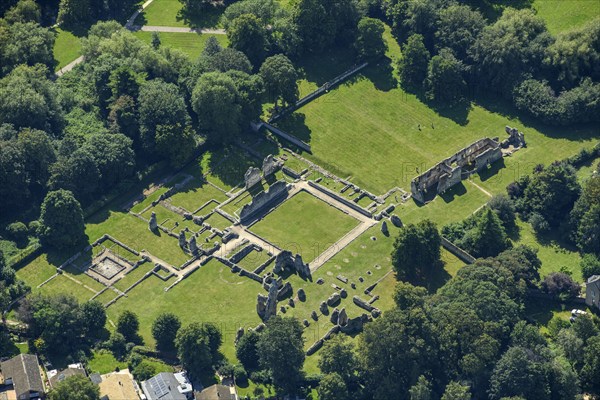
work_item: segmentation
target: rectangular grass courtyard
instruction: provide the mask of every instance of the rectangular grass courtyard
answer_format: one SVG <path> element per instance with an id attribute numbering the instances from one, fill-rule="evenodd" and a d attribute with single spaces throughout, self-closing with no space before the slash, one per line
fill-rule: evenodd
<path id="1" fill-rule="evenodd" d="M 354 218 L 318 199 L 307 192 L 301 191 L 286 201 L 262 219 L 253 225 L 250 229 L 276 246 L 302 255 L 305 262 L 310 262 L 352 229 L 358 225 L 358 221 Z"/>

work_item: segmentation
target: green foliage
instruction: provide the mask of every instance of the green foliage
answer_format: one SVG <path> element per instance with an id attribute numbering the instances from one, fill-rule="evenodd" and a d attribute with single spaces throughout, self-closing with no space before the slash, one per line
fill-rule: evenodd
<path id="1" fill-rule="evenodd" d="M 6 123 L 13 124 L 15 128 L 30 127 L 56 133 L 62 128 L 63 121 L 61 108 L 56 96 L 56 89 L 52 83 L 46 76 L 48 70 L 42 64 L 31 67 L 24 65 L 19 65 L 6 76 L 0 80 L 0 120 Z M 18 63 L 26 62 L 22 60 Z"/>
<path id="2" fill-rule="evenodd" d="M 49 172 L 50 166 L 56 159 L 56 155 L 52 140 L 47 133 L 39 130 L 25 129 L 19 132 L 18 141 L 23 151 L 23 155 L 26 167 L 29 172 L 30 180 L 36 184 L 38 188 L 45 186 L 49 178 Z"/>
<path id="3" fill-rule="evenodd" d="M 272 23 L 275 16 L 279 12 L 281 12 L 279 3 L 273 0 L 243 0 L 241 1 L 235 2 L 228 6 L 225 10 L 222 18 L 225 29 L 229 30 L 229 24 L 235 19 L 244 14 L 250 14 L 259 19 L 263 26 L 267 26 L 268 24 Z"/>
<path id="4" fill-rule="evenodd" d="M 183 126 L 179 123 L 172 125 L 158 125 L 156 128 L 155 138 L 156 144 L 156 150 L 158 154 L 168 160 L 173 167 L 181 167 L 188 161 L 195 152 L 196 148 L 196 143 L 195 134 L 189 125 Z"/>
<path id="5" fill-rule="evenodd" d="M 20 245 L 25 244 L 28 235 L 28 231 L 27 227 L 24 223 L 20 222 L 16 222 L 9 224 L 6 228 L 6 230 L 10 238 L 11 238 Z"/>
<path id="6" fill-rule="evenodd" d="M 536 355 L 524 348 L 520 347 L 510 347 L 498 362 L 491 377 L 490 386 L 490 399 L 496 399 L 512 396 L 521 396 L 525 398 L 549 398 L 550 392 L 546 374 L 547 370 L 544 360 L 539 360 Z"/>
<path id="7" fill-rule="evenodd" d="M 583 387 L 590 391 L 597 392 L 600 388 L 600 380 L 598 379 L 600 376 L 600 335 L 597 335 L 589 339 L 583 351 L 583 367 L 581 372 Z"/>
<path id="8" fill-rule="evenodd" d="M 510 243 L 508 239 L 502 223 L 496 213 L 487 207 L 480 217 L 476 227 L 474 231 L 472 248 L 476 256 L 481 257 L 493 257 L 510 247 Z"/>
<path id="9" fill-rule="evenodd" d="M 152 47 L 156 50 L 160 48 L 161 43 L 160 36 L 158 32 L 152 32 L 151 43 Z"/>
<path id="10" fill-rule="evenodd" d="M 426 91 L 426 98 L 430 101 L 437 103 L 442 107 L 452 107 L 464 101 L 467 90 L 467 85 L 462 75 L 465 68 L 461 62 L 455 57 L 449 49 L 442 49 L 438 54 L 430 59 L 424 84 Z"/>
<path id="11" fill-rule="evenodd" d="M 416 383 L 410 388 L 409 392 L 411 400 L 432 400 L 432 391 L 431 384 L 422 374 L 418 379 Z"/>
<path id="12" fill-rule="evenodd" d="M 31 0 L 20 0 L 17 4 L 11 8 L 4 14 L 4 18 L 9 24 L 13 24 L 17 22 L 23 23 L 32 22 L 39 23 L 41 18 L 41 14 L 40 7 L 35 1 Z"/>
<path id="13" fill-rule="evenodd" d="M 189 374 L 194 377 L 199 377 L 203 374 L 209 372 L 217 360 L 218 349 L 222 343 L 222 337 L 220 332 L 213 324 L 208 324 L 192 323 L 180 329 L 176 335 L 175 344 L 177 351 L 178 357 L 181 361 L 182 365 Z"/>
<path id="14" fill-rule="evenodd" d="M 81 148 L 76 150 L 68 157 L 60 157 L 50 168 L 51 175 L 48 185 L 51 190 L 57 190 L 62 189 L 67 190 L 74 194 L 76 198 L 84 202 L 89 201 L 98 188 L 101 179 L 101 175 L 93 155 L 87 149 Z"/>
<path id="15" fill-rule="evenodd" d="M 121 313 L 117 321 L 117 331 L 123 335 L 127 342 L 138 342 L 139 340 L 138 329 L 139 331 L 139 321 L 138 317 L 133 311 L 126 310 L 122 313 Z"/>
<path id="16" fill-rule="evenodd" d="M 135 378 L 139 381 L 144 381 L 149 379 L 153 377 L 157 372 L 155 366 L 146 360 L 142 360 L 133 370 L 132 372 Z"/>
<path id="17" fill-rule="evenodd" d="M 560 272 L 555 272 L 546 276 L 541 286 L 543 291 L 563 300 L 572 299 L 578 295 L 581 289 L 579 284 L 573 281 L 573 279 L 567 274 Z"/>
<path id="18" fill-rule="evenodd" d="M 89 380 L 86 376 L 79 375 L 75 375 L 67 378 L 56 385 L 48 394 L 49 400 L 100 400 L 99 387 Z"/>
<path id="19" fill-rule="evenodd" d="M 60 189 L 58 190 L 49 192 L 42 203 L 40 219 L 42 226 L 41 236 L 48 245 L 61 249 L 67 248 L 82 243 L 85 233 L 85 229 L 82 210 L 79 203 L 70 191 Z"/>
<path id="20" fill-rule="evenodd" d="M 570 215 L 570 222 L 574 229 L 573 236 L 580 250 L 587 253 L 595 253 L 598 257 L 600 254 L 599 233 L 598 231 L 600 224 L 599 220 L 600 216 L 600 176 L 592 176 L 585 184 L 580 197 L 576 200 Z"/>
<path id="21" fill-rule="evenodd" d="M 260 68 L 260 75 L 263 79 L 267 95 L 276 105 L 280 99 L 285 104 L 291 104 L 297 101 L 299 94 L 297 82 L 298 75 L 294 66 L 288 58 L 283 55 L 276 55 L 266 59 Z"/>
<path id="22" fill-rule="evenodd" d="M 171 350 L 175 348 L 175 340 L 177 333 L 181 327 L 181 323 L 178 317 L 172 313 L 161 313 L 152 324 L 152 335 L 156 342 L 157 349 L 162 350 Z"/>
<path id="23" fill-rule="evenodd" d="M 402 56 L 398 62 L 398 66 L 401 84 L 406 88 L 411 89 L 420 88 L 427 74 L 428 66 L 430 58 L 430 54 L 423 42 L 423 36 L 419 34 L 416 34 L 409 37 L 407 41 L 402 47 Z"/>
<path id="24" fill-rule="evenodd" d="M 0 141 L 0 179 L 3 183 L 0 187 L 0 210 L 7 210 L 12 207 L 17 207 L 22 204 L 30 195 L 29 189 L 30 177 L 26 168 L 26 162 L 22 147 L 14 140 L 9 141 Z"/>
<path id="25" fill-rule="evenodd" d="M 269 319 L 265 331 L 261 334 L 257 345 L 261 366 L 269 370 L 274 385 L 287 393 L 293 393 L 296 389 L 297 385 L 301 382 L 301 373 L 303 364 L 305 359 L 304 346 L 304 340 L 302 336 L 303 327 L 296 318 L 275 316 Z"/>
<path id="26" fill-rule="evenodd" d="M 337 373 L 329 373 L 324 376 L 319 383 L 318 392 L 320 400 L 348 400 L 349 398 L 348 390 L 344 381 Z"/>
<path id="27" fill-rule="evenodd" d="M 586 281 L 591 275 L 600 275 L 600 259 L 596 256 L 592 254 L 585 254 L 582 258 L 580 265 L 583 277 Z"/>
<path id="28" fill-rule="evenodd" d="M 431 276 L 435 268 L 439 267 L 441 239 L 440 235 L 435 224 L 428 220 L 424 220 L 416 225 L 410 224 L 401 229 L 394 243 L 394 248 L 391 255 L 394 268 L 398 279 L 412 281 L 419 280 L 423 280 Z"/>
<path id="29" fill-rule="evenodd" d="M 262 21 L 252 14 L 242 14 L 231 21 L 228 26 L 227 33 L 227 37 L 231 47 L 246 54 L 250 61 L 254 65 L 260 65 L 264 59 L 269 45 L 268 40 L 267 31 Z"/>
<path id="30" fill-rule="evenodd" d="M 251 371 L 257 369 L 259 365 L 259 358 L 257 345 L 259 340 L 259 334 L 254 331 L 248 331 L 240 338 L 236 345 L 236 355 L 237 359 L 241 362 L 246 369 Z"/>
<path id="31" fill-rule="evenodd" d="M 346 337 L 340 334 L 326 341 L 323 347 L 319 352 L 319 357 L 318 365 L 321 372 L 325 374 L 333 374 L 339 376 L 345 384 L 351 385 L 354 380 L 359 369 L 358 359 L 354 351 L 354 346 L 350 343 Z"/>
<path id="32" fill-rule="evenodd" d="M 92 21 L 93 17 L 91 4 L 91 0 L 60 0 L 57 22 L 64 26 L 74 28 L 84 27 Z"/>
<path id="33" fill-rule="evenodd" d="M 360 20 L 358 24 L 358 34 L 355 45 L 359 58 L 364 59 L 374 59 L 384 55 L 388 48 L 387 43 L 383 40 L 384 26 L 380 20 L 365 17 Z"/>
<path id="34" fill-rule="evenodd" d="M 23 64 L 30 66 L 37 64 L 44 64 L 49 70 L 53 70 L 54 64 L 53 49 L 55 38 L 55 34 L 47 28 L 42 27 L 35 22 L 17 22 L 4 28 L 0 24 L 0 74 L 3 75 L 9 74 L 16 66 Z"/>
<path id="35" fill-rule="evenodd" d="M 471 396 L 470 389 L 468 385 L 463 385 L 460 383 L 455 381 L 451 381 L 447 386 L 440 400 L 471 400 Z"/>
<path id="36" fill-rule="evenodd" d="M 236 365 L 233 369 L 233 376 L 237 384 L 243 385 L 248 382 L 248 376 L 246 371 L 243 365 Z"/>
<path id="37" fill-rule="evenodd" d="M 394 300 L 396 304 L 399 309 L 408 309 L 416 307 L 421 307 L 423 306 L 427 296 L 427 291 L 424 287 L 414 286 L 409 283 L 400 281 L 396 283 L 396 287 L 394 293 Z"/>
<path id="38" fill-rule="evenodd" d="M 198 123 L 202 130 L 206 132 L 210 141 L 214 143 L 231 143 L 241 133 L 241 113 L 240 96 L 234 83 L 232 78 L 223 73 L 215 72 L 211 72 L 201 76 L 193 90 L 192 97 L 192 107 L 198 116 Z"/>
<path id="39" fill-rule="evenodd" d="M 448 7 L 441 10 L 438 15 L 439 19 L 435 34 L 438 48 L 450 48 L 459 60 L 465 61 L 468 57 L 467 53 L 486 24 L 484 17 L 478 10 L 474 10 L 469 6 L 465 4 L 453 4 Z"/>

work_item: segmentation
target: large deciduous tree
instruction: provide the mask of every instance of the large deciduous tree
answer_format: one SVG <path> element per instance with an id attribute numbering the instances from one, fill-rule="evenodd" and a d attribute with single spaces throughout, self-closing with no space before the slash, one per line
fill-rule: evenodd
<path id="1" fill-rule="evenodd" d="M 299 94 L 297 81 L 298 75 L 296 70 L 290 60 L 283 55 L 276 55 L 266 59 L 260 68 L 260 73 L 265 85 L 267 96 L 277 105 L 280 99 L 284 104 L 291 104 L 297 101 Z"/>
<path id="2" fill-rule="evenodd" d="M 383 38 L 384 28 L 384 24 L 379 20 L 372 18 L 367 18 L 365 17 L 360 20 L 358 24 L 358 35 L 355 43 L 355 47 L 360 58 L 365 59 L 374 59 L 383 56 L 387 50 L 387 44 Z"/>
<path id="3" fill-rule="evenodd" d="M 442 49 L 438 54 L 430 59 L 427 71 L 427 76 L 425 80 L 426 98 L 435 103 L 440 107 L 452 107 L 464 101 L 467 97 L 467 85 L 463 77 L 464 66 L 452 53 L 449 49 Z"/>
<path id="4" fill-rule="evenodd" d="M 213 324 L 207 324 L 193 323 L 180 329 L 176 336 L 175 343 L 178 356 L 184 368 L 194 377 L 198 377 L 211 370 L 212 367 L 216 360 L 216 356 L 222 341 L 222 337 L 220 332 Z"/>
<path id="5" fill-rule="evenodd" d="M 181 323 L 178 317 L 172 313 L 161 313 L 152 324 L 152 335 L 156 342 L 157 349 L 164 351 L 169 351 L 175 349 L 175 340 L 177 333 L 181 327 Z"/>
<path id="6" fill-rule="evenodd" d="M 399 59 L 398 64 L 401 84 L 406 88 L 413 89 L 417 89 L 421 87 L 427 75 L 427 71 L 430 58 L 430 54 L 424 44 L 422 35 L 418 34 L 414 34 L 408 38 L 406 43 L 402 47 L 402 57 Z"/>
<path id="7" fill-rule="evenodd" d="M 49 192 L 42 203 L 40 219 L 41 225 L 41 236 L 48 245 L 61 249 L 67 248 L 82 243 L 85 237 L 85 229 L 83 216 L 83 212 L 79 203 L 70 191 L 61 189 Z"/>
<path id="8" fill-rule="evenodd" d="M 268 46 L 268 40 L 267 31 L 263 22 L 258 19 L 254 14 L 243 14 L 230 21 L 227 31 L 227 36 L 231 47 L 244 53 L 248 58 L 252 64 L 256 66 L 261 64 L 265 57 Z"/>
<path id="9" fill-rule="evenodd" d="M 75 375 L 67 378 L 57 384 L 48 394 L 49 400 L 99 400 L 100 398 L 98 386 L 85 376 L 81 375 Z"/>
<path id="10" fill-rule="evenodd" d="M 391 255 L 392 261 L 398 279 L 411 281 L 424 279 L 430 276 L 436 266 L 438 266 L 441 254 L 441 238 L 436 226 L 434 223 L 428 220 L 424 220 L 416 225 L 410 224 L 401 229 L 394 243 L 394 248 Z"/>
<path id="11" fill-rule="evenodd" d="M 294 318 L 275 316 L 269 320 L 266 329 L 261 335 L 257 345 L 261 365 L 270 372 L 274 385 L 287 393 L 294 393 L 301 380 L 301 372 L 305 358 L 304 345 L 304 341 L 302 335 L 303 328 L 299 321 Z"/>

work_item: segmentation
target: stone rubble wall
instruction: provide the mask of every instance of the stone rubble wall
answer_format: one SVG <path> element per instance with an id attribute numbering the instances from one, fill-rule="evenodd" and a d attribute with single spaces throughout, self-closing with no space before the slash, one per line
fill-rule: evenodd
<path id="1" fill-rule="evenodd" d="M 442 246 L 462 261 L 466 263 L 466 264 L 470 264 L 474 263 L 476 259 L 471 255 L 451 242 L 449 240 L 442 236 L 441 241 Z"/>
<path id="2" fill-rule="evenodd" d="M 308 184 L 313 187 L 329 196 L 351 208 L 365 216 L 372 218 L 372 213 L 366 210 L 355 203 L 349 200 L 344 197 L 339 195 L 335 192 L 309 179 Z"/>

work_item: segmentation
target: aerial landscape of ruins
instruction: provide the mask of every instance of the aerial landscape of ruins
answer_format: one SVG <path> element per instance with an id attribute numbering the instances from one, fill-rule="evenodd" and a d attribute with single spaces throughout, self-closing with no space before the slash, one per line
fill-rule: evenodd
<path id="1" fill-rule="evenodd" d="M 312 0 L 147 0 L 6 0 L 0 8 L 0 400 L 241 400 L 286 399 L 337 400 L 600 399 L 600 100 L 600 4 L 594 0 L 563 2 L 556 0 L 487 0 L 474 4 L 451 0 L 336 1 Z"/>

